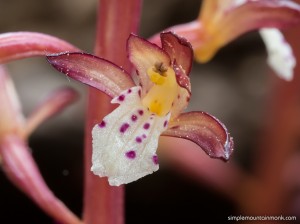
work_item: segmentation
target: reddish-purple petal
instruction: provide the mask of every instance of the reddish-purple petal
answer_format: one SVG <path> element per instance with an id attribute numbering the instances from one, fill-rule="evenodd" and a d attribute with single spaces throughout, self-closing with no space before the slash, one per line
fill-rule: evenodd
<path id="1" fill-rule="evenodd" d="M 72 103 L 76 100 L 77 100 L 79 96 L 77 92 L 71 88 L 63 88 L 56 90 L 46 99 L 39 105 L 37 107 L 29 117 L 26 122 L 26 124 L 24 128 L 24 137 L 28 137 L 41 123 L 62 111 L 63 110 Z"/>
<path id="2" fill-rule="evenodd" d="M 21 130 L 24 124 L 25 120 L 23 116 L 20 103 L 14 86 L 12 81 L 6 71 L 4 67 L 5 66 L 0 66 L 0 140 L 3 135 L 4 135 L 8 133 L 15 132 L 19 133 Z"/>
<path id="3" fill-rule="evenodd" d="M 171 110 L 171 119 L 177 117 L 188 105 L 191 93 L 191 85 L 189 77 L 189 74 L 191 70 L 193 59 L 193 52 L 191 44 L 185 39 L 171 32 L 161 33 L 162 48 L 167 52 L 171 59 L 173 68 L 175 72 L 178 85 L 182 87 L 179 91 L 177 98 L 174 100 L 172 109 Z"/>
<path id="4" fill-rule="evenodd" d="M 96 88 L 113 98 L 120 95 L 121 92 L 135 85 L 132 79 L 128 73 L 119 67 L 112 63 L 104 59 L 89 54 L 83 53 L 78 53 L 64 53 L 60 54 L 48 55 L 47 58 L 50 64 L 59 71 L 76 80 L 83 83 Z"/>
<path id="5" fill-rule="evenodd" d="M 45 55 L 53 53 L 63 52 L 70 51 L 79 51 L 79 49 L 64 41 L 55 37 L 48 35 L 39 33 L 31 32 L 13 32 L 9 33 L 0 34 L 0 63 L 4 63 L 13 60 L 25 58 L 35 56 Z"/>
<path id="6" fill-rule="evenodd" d="M 167 52 L 171 59 L 172 63 L 177 65 L 175 69 L 176 73 L 181 73 L 181 76 L 185 75 L 188 76 L 191 70 L 193 59 L 193 52 L 191 44 L 184 38 L 180 37 L 175 34 L 171 32 L 160 33 L 163 51 L 164 50 Z"/>
<path id="7" fill-rule="evenodd" d="M 0 153 L 2 157 L 2 163 L 4 171 L 9 179 L 21 190 L 28 196 L 34 200 L 46 213 L 58 221 L 62 223 L 71 224 L 81 224 L 82 222 L 59 200 L 55 196 L 47 186 L 39 172 L 38 168 L 33 159 L 26 144 L 19 137 L 12 135 L 11 136 L 7 136 L 1 139 L 0 146 Z"/>
<path id="8" fill-rule="evenodd" d="M 161 48 L 154 44 L 146 40 L 135 35 L 131 34 L 128 40 L 127 45 L 128 56 L 130 60 L 133 64 L 137 70 L 138 75 L 138 79 L 142 87 L 143 93 L 144 94 L 151 88 L 153 84 L 150 80 L 147 73 L 148 69 L 153 67 L 156 63 L 161 63 L 168 67 L 171 65 L 170 58 L 166 52 Z"/>
<path id="9" fill-rule="evenodd" d="M 228 160 L 233 151 L 233 141 L 228 132 L 226 128 L 219 120 L 212 116 L 204 112 L 187 112 L 189 113 L 184 113 L 179 116 L 174 120 L 170 121 L 168 128 L 162 135 L 181 138 L 187 139 L 192 141 L 201 147 L 210 157 L 215 158 L 219 158 L 224 160 Z"/>

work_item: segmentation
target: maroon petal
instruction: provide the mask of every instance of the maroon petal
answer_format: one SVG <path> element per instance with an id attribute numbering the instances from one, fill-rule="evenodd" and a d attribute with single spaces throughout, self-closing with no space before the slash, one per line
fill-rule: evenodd
<path id="1" fill-rule="evenodd" d="M 28 196 L 32 199 L 49 215 L 58 221 L 62 223 L 71 224 L 82 224 L 80 220 L 58 199 L 54 195 L 51 191 L 47 186 L 39 172 L 39 171 L 31 155 L 27 146 L 21 139 L 16 136 L 7 136 L 1 139 L 0 146 L 0 153 L 2 157 L 2 163 L 4 171 L 9 179 L 21 190 Z"/>
<path id="2" fill-rule="evenodd" d="M 112 63 L 104 59 L 89 54 L 83 53 L 78 53 L 64 53 L 60 54 L 48 55 L 47 58 L 50 64 L 59 71 L 76 80 L 83 83 L 96 88 L 113 98 L 120 95 L 121 92 L 135 85 L 132 79 L 129 74 L 119 67 Z"/>
<path id="3" fill-rule="evenodd" d="M 56 114 L 60 112 L 76 100 L 77 100 L 79 95 L 76 91 L 71 88 L 62 88 L 55 91 L 37 107 L 27 120 L 24 129 L 24 136 L 27 137 L 43 122 Z"/>
<path id="4" fill-rule="evenodd" d="M 181 72 L 181 76 L 184 75 L 189 76 L 189 74 L 191 70 L 193 59 L 193 52 L 191 44 L 184 38 L 180 37 L 175 34 L 171 32 L 164 32 L 166 33 L 161 33 L 161 37 L 162 47 L 168 54 L 170 57 L 174 65 L 175 61 L 177 66 L 176 66 L 175 70 L 177 73 Z"/>
<path id="5" fill-rule="evenodd" d="M 185 39 L 171 32 L 161 33 L 162 48 L 167 52 L 171 59 L 176 76 L 177 82 L 180 87 L 183 87 L 179 90 L 178 97 L 174 100 L 173 106 L 171 110 L 171 114 L 172 118 L 170 119 L 177 117 L 188 105 L 191 93 L 191 85 L 189 77 L 189 74 L 191 70 L 193 59 L 193 52 L 191 44 Z"/>
<path id="6" fill-rule="evenodd" d="M 4 63 L 13 60 L 36 56 L 68 51 L 79 51 L 77 48 L 66 42 L 62 40 L 52 36 L 44 34 L 31 32 L 13 32 L 9 33 L 0 34 L 0 63 Z"/>
<path id="7" fill-rule="evenodd" d="M 210 157 L 215 158 L 219 158 L 224 160 L 228 160 L 233 151 L 233 141 L 228 132 L 226 128 L 219 120 L 212 116 L 204 112 L 189 112 L 182 114 L 174 120 L 170 121 L 168 128 L 162 135 L 181 138 L 187 139 L 192 141 L 201 147 Z"/>
<path id="8" fill-rule="evenodd" d="M 135 35 L 130 35 L 127 44 L 128 57 L 137 70 L 138 74 L 138 78 L 140 83 L 142 87 L 143 94 L 147 92 L 151 88 L 153 84 L 149 78 L 147 73 L 148 69 L 152 68 L 155 64 L 160 63 L 164 64 L 166 66 L 170 66 L 171 64 L 170 58 L 168 54 L 161 48 L 154 44 L 146 40 Z"/>

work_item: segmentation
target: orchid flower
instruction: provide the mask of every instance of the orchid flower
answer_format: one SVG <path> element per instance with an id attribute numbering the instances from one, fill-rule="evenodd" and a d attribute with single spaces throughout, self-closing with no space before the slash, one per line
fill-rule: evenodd
<path id="1" fill-rule="evenodd" d="M 236 38 L 249 31 L 258 30 L 266 47 L 268 54 L 268 65 L 276 72 L 278 76 L 286 80 L 291 80 L 293 77 L 293 71 L 296 64 L 296 61 L 290 46 L 285 40 L 283 34 L 276 28 L 285 28 L 300 22 L 300 6 L 289 0 L 204 0 L 198 18 L 192 22 L 168 28 L 178 34 L 188 39 L 191 43 L 195 52 L 195 57 L 198 62 L 204 63 L 208 61 L 215 55 L 218 50 Z M 159 43 L 159 34 L 150 39 L 152 42 Z"/>
<path id="2" fill-rule="evenodd" d="M 11 181 L 21 190 L 34 201 L 48 214 L 60 222 L 65 223 L 81 224 L 81 222 L 59 199 L 58 200 L 47 186 L 41 175 L 35 162 L 31 155 L 29 147 L 26 142 L 30 134 L 36 129 L 39 124 L 48 118 L 58 113 L 77 98 L 77 93 L 73 90 L 68 88 L 64 88 L 56 91 L 47 99 L 43 103 L 39 105 L 29 118 L 26 120 L 21 111 L 21 107 L 12 81 L 3 66 L 0 66 L 0 152 L 1 164 L 4 172 Z"/>
<path id="3" fill-rule="evenodd" d="M 203 112 L 196 112 L 180 113 L 187 107 L 191 94 L 191 88 L 189 78 L 193 56 L 191 45 L 184 39 L 170 32 L 161 33 L 161 47 L 151 43 L 146 40 L 134 35 L 130 35 L 127 44 L 128 55 L 129 59 L 136 69 L 137 75 L 132 78 L 125 70 L 106 60 L 86 53 L 68 53 L 48 55 L 48 60 L 57 70 L 72 78 L 96 88 L 113 98 L 111 103 L 120 105 L 103 119 L 100 123 L 96 123 L 92 131 L 93 142 L 92 171 L 101 177 L 107 176 L 110 184 L 117 186 L 132 182 L 159 169 L 158 158 L 156 152 L 160 135 L 183 138 L 196 142 L 209 156 L 228 160 L 233 150 L 233 141 L 223 124 L 211 115 Z"/>

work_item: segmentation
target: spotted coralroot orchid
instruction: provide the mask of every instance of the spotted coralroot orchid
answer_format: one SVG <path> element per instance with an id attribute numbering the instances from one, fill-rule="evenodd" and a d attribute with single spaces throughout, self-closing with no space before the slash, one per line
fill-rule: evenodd
<path id="1" fill-rule="evenodd" d="M 27 140 L 28 136 L 33 132 L 40 123 L 59 112 L 72 102 L 77 98 L 77 93 L 73 90 L 69 88 L 64 88 L 56 91 L 48 98 L 36 108 L 36 110 L 26 120 L 22 113 L 20 104 L 12 81 L 4 68 L 0 65 L 0 151 L 1 165 L 5 174 L 11 181 L 15 185 L 36 203 L 49 215 L 61 223 L 79 224 L 82 222 L 58 199 L 57 199 L 48 187 L 42 177 L 34 160 L 31 155 Z"/>
<path id="2" fill-rule="evenodd" d="M 296 61 L 290 46 L 285 40 L 283 35 L 278 29 L 285 28 L 296 24 L 300 22 L 300 6 L 292 1 L 288 0 L 203 0 L 202 6 L 198 18 L 190 23 L 175 26 L 168 29 L 186 38 L 191 42 L 195 52 L 195 57 L 198 62 L 204 63 L 208 61 L 215 55 L 218 50 L 243 34 L 254 30 L 258 30 L 265 44 L 268 55 L 268 65 L 276 72 L 278 76 L 286 80 L 291 80 L 293 77 L 293 71 L 296 64 Z M 152 42 L 159 43 L 159 34 L 150 39 Z"/>
<path id="3" fill-rule="evenodd" d="M 189 78 L 193 56 L 192 48 L 186 40 L 170 32 L 161 33 L 161 48 L 135 35 L 130 35 L 127 44 L 128 55 L 129 59 L 136 69 L 137 75 L 133 78 L 121 68 L 106 60 L 92 55 L 80 53 L 67 53 L 48 56 L 48 61 L 59 71 L 72 78 L 96 88 L 113 98 L 111 103 L 120 104 L 115 110 L 103 118 L 102 122 L 95 125 L 92 131 L 93 142 L 92 171 L 101 177 L 107 175 L 110 185 L 119 185 L 129 183 L 158 170 L 158 158 L 156 152 L 160 134 L 161 135 L 188 139 L 198 144 L 209 156 L 228 160 L 233 148 L 232 140 L 223 124 L 214 117 L 203 112 L 180 113 L 186 108 L 190 99 L 191 89 Z"/>

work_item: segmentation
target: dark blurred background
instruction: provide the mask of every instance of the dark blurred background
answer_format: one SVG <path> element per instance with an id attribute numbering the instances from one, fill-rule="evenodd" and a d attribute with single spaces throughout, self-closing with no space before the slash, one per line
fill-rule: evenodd
<path id="1" fill-rule="evenodd" d="M 265 48 L 257 33 L 249 33 L 221 50 L 212 61 L 204 65 L 194 64 L 191 79 L 193 94 L 189 110 L 199 110 L 208 112 L 214 115 L 224 122 L 234 138 L 236 150 L 232 159 L 237 161 L 245 171 L 251 169 L 250 163 L 258 134 L 262 124 L 263 106 L 269 91 Z M 77 89 L 81 94 L 81 99 L 58 116 L 45 123 L 31 136 L 29 144 L 32 149 L 32 153 L 47 183 L 56 195 L 77 214 L 81 215 L 82 206 L 83 154 L 83 132 L 85 107 L 86 87 L 54 71 L 44 58 L 32 58 L 9 63 L 8 67 L 17 89 L 26 115 L 30 114 L 34 107 L 54 89 L 63 86 L 71 86 Z M 195 180 L 183 174 L 165 160 L 162 160 L 159 171 L 126 186 L 126 224 L 171 223 L 228 223 L 227 217 L 238 213 L 233 203 L 219 192 L 213 190 L 209 184 Z M 21 31 L 35 31 L 50 34 L 66 40 L 85 51 L 92 53 L 95 33 L 96 8 L 97 0 L 53 0 L 49 1 L 33 0 L 12 0 L 8 1 L 0 0 L 0 32 Z M 148 37 L 172 25 L 188 22 L 195 19 L 198 15 L 201 1 L 193 0 L 144 0 L 141 33 L 142 37 Z M 0 177 L 0 215 L 1 223 L 16 223 L 49 224 L 54 222 L 24 195 L 11 184 L 1 172 Z"/>

